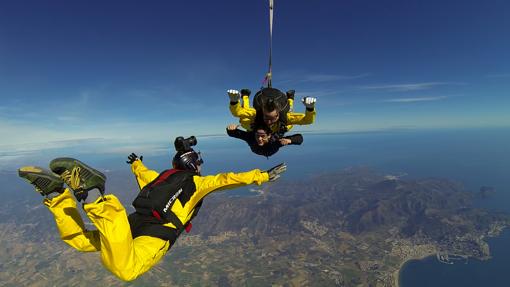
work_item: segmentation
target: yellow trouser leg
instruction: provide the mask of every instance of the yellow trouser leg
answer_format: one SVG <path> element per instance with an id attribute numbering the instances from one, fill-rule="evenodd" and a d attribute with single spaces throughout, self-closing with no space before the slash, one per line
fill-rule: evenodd
<path id="1" fill-rule="evenodd" d="M 248 109 L 250 108 L 250 104 L 249 97 L 247 96 L 242 96 L 242 101 L 243 105 L 242 103 L 243 108 Z"/>
<path id="2" fill-rule="evenodd" d="M 100 235 L 101 249 L 101 259 L 106 268 L 119 278 L 125 281 L 130 281 L 135 279 L 140 275 L 147 271 L 153 266 L 158 263 L 170 247 L 169 242 L 155 237 L 145 236 L 141 236 L 134 239 L 132 237 L 130 227 L 125 209 L 115 195 L 106 195 L 104 201 L 99 200 L 93 203 L 84 205 L 85 212 L 98 230 Z"/>
<path id="3" fill-rule="evenodd" d="M 63 193 L 51 199 L 45 199 L 44 203 L 54 215 L 56 224 L 63 241 L 74 248 L 80 251 L 87 252 L 98 251 L 100 247 L 99 240 L 99 235 L 97 231 L 88 231 L 85 229 L 83 221 L 77 209 L 74 197 L 68 188 Z"/>

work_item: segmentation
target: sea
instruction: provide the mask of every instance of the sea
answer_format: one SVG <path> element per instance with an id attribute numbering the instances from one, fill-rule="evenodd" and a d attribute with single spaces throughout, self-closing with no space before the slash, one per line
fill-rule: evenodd
<path id="1" fill-rule="evenodd" d="M 463 184 L 467 190 L 476 193 L 484 186 L 494 188 L 495 193 L 484 199 L 478 199 L 475 203 L 478 207 L 510 213 L 510 128 L 481 128 L 479 129 L 400 130 L 354 133 L 326 134 L 304 134 L 305 141 L 302 146 L 289 146 L 282 148 L 278 154 L 268 159 L 246 154 L 241 150 L 245 147 L 240 143 L 228 145 L 233 159 L 245 159 L 238 168 L 249 168 L 255 166 L 270 166 L 279 162 L 286 162 L 289 169 L 283 180 L 300 180 L 317 173 L 333 171 L 353 166 L 365 166 L 384 173 L 411 178 L 437 177 L 457 181 Z M 445 286 L 510 286 L 508 274 L 510 263 L 510 230 L 506 230 L 498 237 L 487 239 L 491 250 L 492 260 L 481 261 L 471 258 L 452 264 L 441 263 L 433 256 L 420 260 L 410 261 L 404 265 L 399 274 L 399 286 L 404 287 Z M 213 156 L 211 165 L 220 166 L 226 159 Z"/>
<path id="2" fill-rule="evenodd" d="M 402 175 L 413 178 L 428 177 L 436 177 L 450 179 L 463 183 L 466 189 L 477 193 L 483 185 L 494 188 L 496 192 L 488 198 L 477 200 L 476 205 L 483 208 L 510 213 L 510 129 L 505 128 L 493 129 L 465 129 L 384 131 L 377 133 L 367 133 L 306 136 L 307 153 L 306 160 L 299 155 L 299 148 L 294 149 L 297 163 L 300 157 L 306 165 L 308 173 L 317 171 L 332 170 L 348 166 L 367 166 L 389 174 Z M 399 274 L 399 286 L 404 287 L 445 286 L 510 286 L 508 274 L 510 263 L 510 230 L 505 230 L 500 236 L 488 240 L 493 258 L 484 262 L 471 258 L 454 264 L 443 264 L 434 256 L 419 260 L 410 261 L 404 265 Z"/>
<path id="3" fill-rule="evenodd" d="M 269 158 L 252 154 L 245 143 L 240 140 L 223 136 L 198 137 L 196 149 L 200 151 L 204 159 L 203 174 L 213 174 L 218 172 L 250 170 L 254 168 L 267 169 L 281 162 L 285 162 L 289 168 L 280 180 L 285 181 L 303 180 L 316 174 L 331 172 L 354 166 L 368 167 L 385 174 L 401 176 L 405 179 L 430 177 L 450 179 L 462 183 L 468 191 L 478 192 L 483 185 L 495 188 L 495 193 L 486 199 L 478 199 L 476 203 L 479 207 L 510 213 L 510 128 L 473 128 L 469 129 L 407 129 L 336 133 L 303 133 L 304 141 L 301 146 L 285 146 L 275 155 Z M 499 237 L 488 239 L 493 259 L 481 261 L 470 258 L 465 262 L 450 264 L 441 263 L 433 256 L 420 260 L 410 261 L 404 265 L 399 276 L 400 287 L 441 286 L 510 286 L 507 270 L 510 265 L 510 230 L 506 230 Z M 102 146 L 92 149 L 78 146 L 47 151 L 31 158 L 34 162 L 20 162 L 17 164 L 42 164 L 57 156 L 67 156 L 78 157 L 93 166 L 106 170 L 129 170 L 125 162 L 127 155 L 132 151 L 144 156 L 144 162 L 153 169 L 158 170 L 169 168 L 173 146 L 170 139 L 168 143 L 152 143 L 144 148 L 131 144 L 133 149 L 122 153 L 100 153 L 106 147 Z M 238 194 L 249 193 L 250 186 L 233 192 Z"/>
<path id="4" fill-rule="evenodd" d="M 475 193 L 479 192 L 481 187 L 491 187 L 495 190 L 494 194 L 484 199 L 478 199 L 475 203 L 478 207 L 510 213 L 510 128 L 473 128 L 469 129 L 394 130 L 348 133 L 326 134 L 304 134 L 304 142 L 302 146 L 288 146 L 281 149 L 278 154 L 268 159 L 263 157 L 247 153 L 247 147 L 243 142 L 232 139 L 222 139 L 206 140 L 205 144 L 212 146 L 213 153 L 209 154 L 204 150 L 204 158 L 209 161 L 214 173 L 225 169 L 242 170 L 255 167 L 268 168 L 280 162 L 286 162 L 289 169 L 281 180 L 303 180 L 318 173 L 330 172 L 349 167 L 356 166 L 370 167 L 379 172 L 410 178 L 424 178 L 431 177 L 448 179 L 462 183 L 467 190 Z M 454 264 L 443 264 L 434 256 L 419 260 L 410 261 L 403 266 L 399 275 L 400 287 L 445 286 L 510 286 L 508 275 L 510 263 L 510 230 L 505 230 L 500 236 L 488 240 L 491 251 L 492 259 L 484 261 L 469 258 Z"/>

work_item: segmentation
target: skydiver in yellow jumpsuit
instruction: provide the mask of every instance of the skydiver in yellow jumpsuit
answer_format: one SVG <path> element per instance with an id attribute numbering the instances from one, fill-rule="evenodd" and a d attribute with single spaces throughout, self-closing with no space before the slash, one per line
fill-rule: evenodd
<path id="1" fill-rule="evenodd" d="M 310 97 L 303 98 L 302 101 L 306 109 L 305 113 L 296 113 L 292 111 L 294 99 L 294 91 L 292 90 L 286 93 L 287 103 L 289 107 L 288 112 L 284 113 L 282 112 L 285 108 L 277 101 L 262 101 L 260 105 L 260 110 L 249 106 L 249 97 L 250 91 L 246 89 L 239 91 L 231 89 L 227 91 L 230 101 L 229 108 L 233 116 L 239 118 L 239 122 L 244 129 L 250 131 L 255 122 L 260 124 L 263 123 L 270 127 L 272 131 L 280 137 L 283 137 L 284 133 L 292 129 L 293 125 L 308 125 L 314 123 L 316 114 L 315 107 L 316 98 Z M 271 88 L 263 88 L 257 94 L 271 98 L 284 97 L 283 93 L 277 89 Z M 242 104 L 239 102 L 242 98 Z"/>
<path id="2" fill-rule="evenodd" d="M 268 181 L 275 181 L 286 169 L 286 164 L 281 164 L 266 171 L 255 169 L 247 172 L 235 173 L 222 173 L 201 177 L 200 172 L 203 161 L 199 154 L 190 147 L 196 143 L 194 136 L 187 139 L 177 137 L 175 144 L 177 151 L 173 159 L 173 168 L 159 173 L 148 169 L 134 153 L 127 157 L 141 190 L 133 203 L 136 211 L 128 216 L 123 206 L 114 194 L 104 195 L 106 176 L 78 160 L 70 158 L 58 158 L 51 161 L 49 171 L 39 167 L 28 166 L 18 169 L 19 176 L 31 183 L 45 198 L 43 202 L 54 216 L 62 240 L 77 250 L 84 252 L 99 251 L 104 266 L 119 278 L 125 281 L 134 280 L 159 262 L 175 241 L 183 230 L 189 231 L 191 219 L 196 215 L 205 196 L 212 192 L 224 189 L 230 189 L 250 184 L 261 184 Z M 87 230 L 77 208 L 77 201 L 82 202 L 85 213 L 98 230 Z M 64 182 L 68 187 L 64 189 Z"/>

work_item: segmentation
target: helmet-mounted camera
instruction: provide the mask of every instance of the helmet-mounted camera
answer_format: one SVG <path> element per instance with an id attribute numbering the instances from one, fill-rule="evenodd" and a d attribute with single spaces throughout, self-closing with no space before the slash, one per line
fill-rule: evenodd
<path id="1" fill-rule="evenodd" d="M 196 137 L 194 136 L 190 136 L 189 138 L 185 138 L 181 136 L 182 137 L 177 137 L 174 142 L 174 145 L 177 152 L 188 152 L 193 150 L 191 147 L 196 145 L 197 143 Z"/>

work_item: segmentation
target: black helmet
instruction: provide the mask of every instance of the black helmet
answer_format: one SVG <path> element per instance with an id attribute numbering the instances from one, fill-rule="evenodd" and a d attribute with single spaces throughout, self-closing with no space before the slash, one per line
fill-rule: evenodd
<path id="1" fill-rule="evenodd" d="M 262 110 L 265 105 L 270 101 L 271 101 L 275 104 L 279 111 L 287 112 L 289 111 L 289 107 L 287 102 L 287 98 L 286 94 L 277 89 L 273 88 L 263 88 L 258 91 L 255 95 L 253 99 L 253 107 L 257 110 Z"/>
<path id="2" fill-rule="evenodd" d="M 203 164 L 203 159 L 201 157 L 199 152 L 195 152 L 193 149 L 189 149 L 191 150 L 186 152 L 180 151 L 178 151 L 175 155 L 172 162 L 173 166 L 176 169 L 187 170 L 198 172 L 198 166 L 202 164 Z"/>

